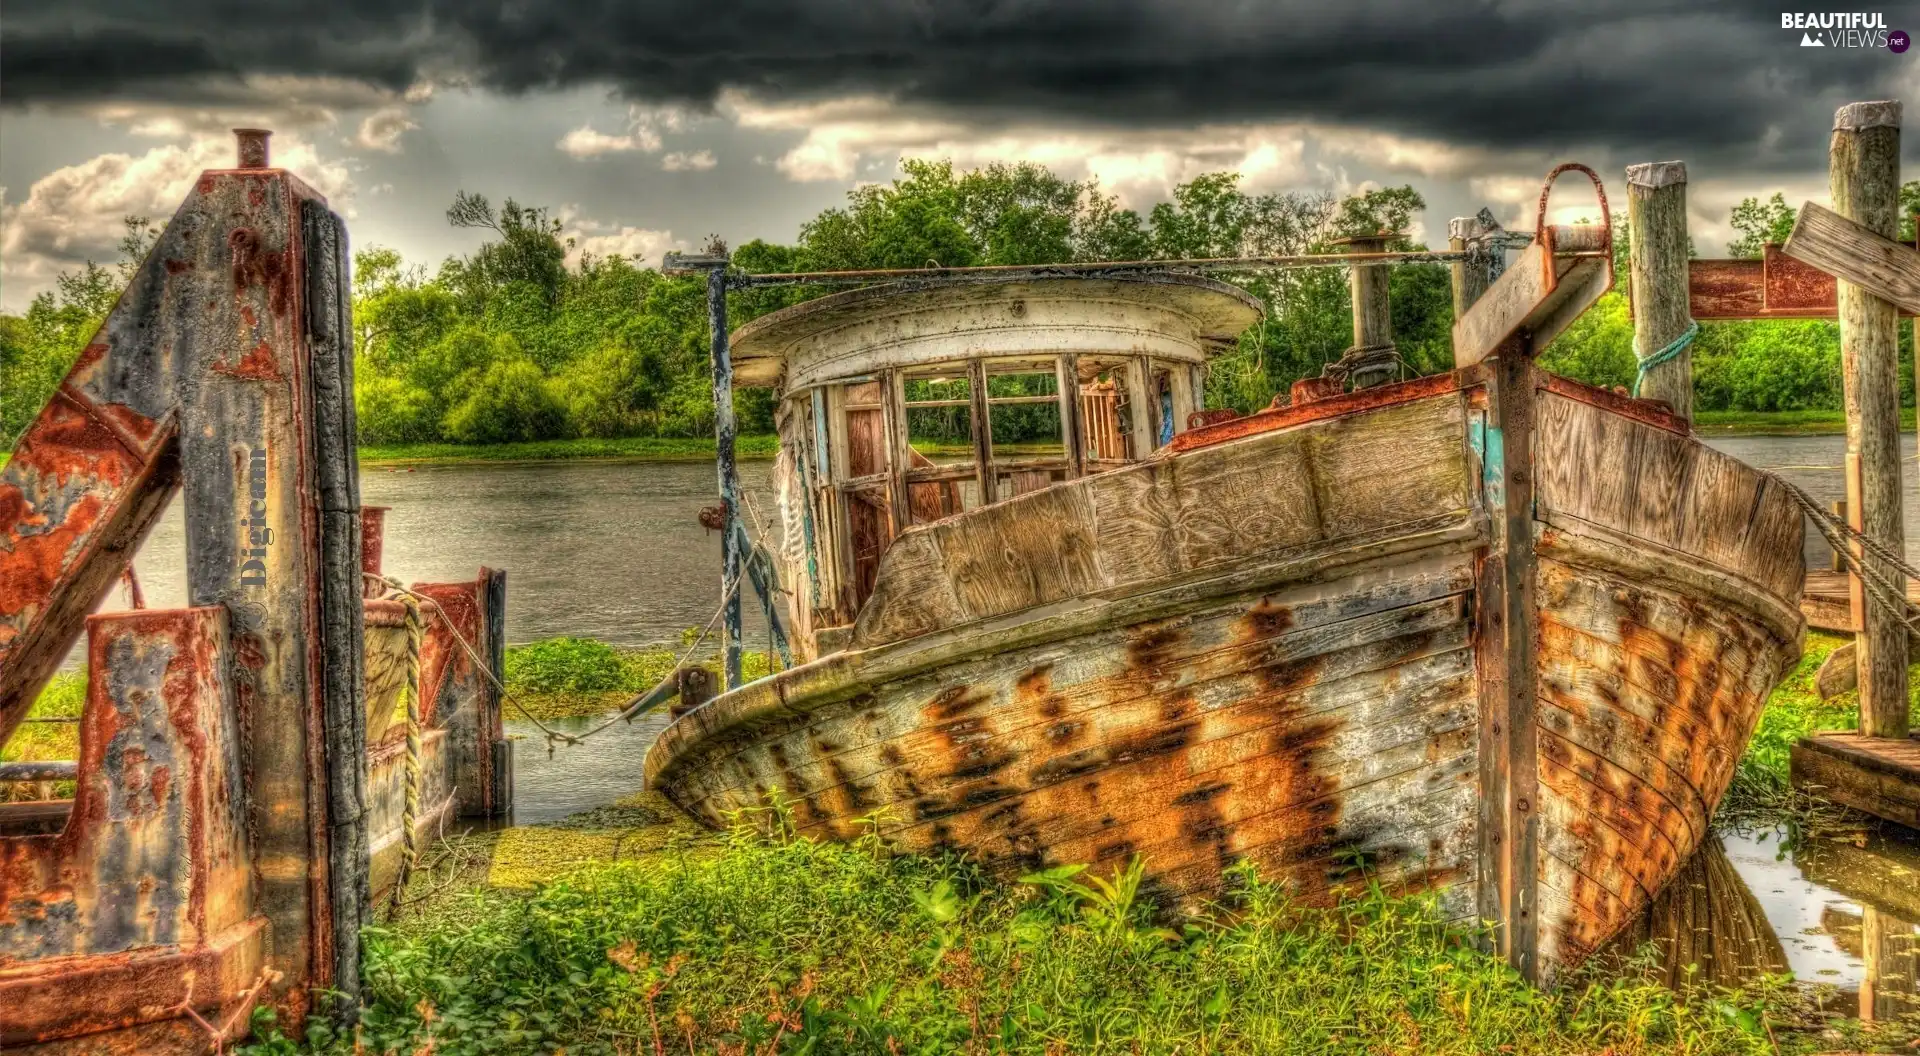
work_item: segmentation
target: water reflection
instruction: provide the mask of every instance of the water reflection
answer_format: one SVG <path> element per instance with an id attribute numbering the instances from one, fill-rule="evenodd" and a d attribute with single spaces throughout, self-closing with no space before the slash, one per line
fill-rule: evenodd
<path id="1" fill-rule="evenodd" d="M 1601 954 L 1604 964 L 1617 964 L 1649 944 L 1659 955 L 1654 974 L 1671 986 L 1687 981 L 1733 987 L 1762 975 L 1790 971 L 1798 982 L 1814 990 L 1822 1008 L 1873 1022 L 1920 1012 L 1920 856 L 1920 842 L 1910 835 L 1889 831 L 1870 831 L 1838 840 L 1812 840 L 1783 854 L 1778 833 L 1724 833 L 1707 841 L 1634 926 Z"/>

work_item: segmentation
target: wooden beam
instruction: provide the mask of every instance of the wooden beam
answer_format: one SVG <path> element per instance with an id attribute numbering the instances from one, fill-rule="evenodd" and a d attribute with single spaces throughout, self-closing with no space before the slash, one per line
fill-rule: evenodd
<path id="1" fill-rule="evenodd" d="M 1085 446 L 1080 413 L 1077 356 L 1067 352 L 1056 359 L 1055 372 L 1062 441 L 1068 468 L 1066 479 L 1077 479 L 1084 471 Z"/>
<path id="2" fill-rule="evenodd" d="M 1897 554 L 1904 553 L 1899 432 L 1897 319 L 1894 304 L 1845 276 L 1837 285 L 1847 424 L 1847 499 L 1856 527 Z M 1837 214 L 1883 237 L 1895 234 L 1898 220 L 1900 103 L 1892 101 L 1848 104 L 1837 111 L 1830 152 L 1830 190 Z M 1864 621 L 1857 643 L 1860 669 L 1861 733 L 1871 737 L 1905 738 L 1909 729 L 1907 628 L 1898 607 L 1885 606 L 1867 595 L 1856 576 L 1851 588 Z M 1895 568 L 1868 558 L 1869 565 L 1905 594 L 1906 580 Z M 1822 243 L 1818 237 L 1800 242 L 1803 252 Z"/>
<path id="3" fill-rule="evenodd" d="M 1656 355 L 1694 326 L 1689 312 L 1688 247 L 1686 200 L 1687 173 L 1683 161 L 1636 164 L 1627 168 L 1631 301 L 1634 313 L 1634 353 L 1642 362 Z M 1676 356 L 1646 368 L 1636 395 L 1665 402 L 1679 418 L 1691 420 L 1693 382 L 1690 350 L 1682 349 Z"/>
<path id="4" fill-rule="evenodd" d="M 1612 286 L 1612 273 L 1604 257 L 1572 257 L 1549 260 L 1545 246 L 1535 241 L 1521 255 L 1453 325 L 1453 339 L 1456 367 L 1480 363 L 1511 338 L 1525 334 L 1534 353 L 1542 349 Z M 1549 265 L 1555 278 L 1549 283 Z"/>
<path id="5" fill-rule="evenodd" d="M 1920 252 L 1809 200 L 1802 207 L 1782 253 L 1849 282 L 1876 297 L 1912 312 L 1920 311 Z"/>

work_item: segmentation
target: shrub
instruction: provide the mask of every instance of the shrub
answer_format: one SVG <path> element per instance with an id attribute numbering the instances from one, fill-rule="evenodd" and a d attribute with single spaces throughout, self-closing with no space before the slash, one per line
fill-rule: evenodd
<path id="1" fill-rule="evenodd" d="M 466 389 L 464 397 L 445 415 L 444 432 L 456 442 L 482 444 L 552 439 L 561 436 L 565 426 L 565 410 L 537 365 L 523 358 L 493 361 Z"/>

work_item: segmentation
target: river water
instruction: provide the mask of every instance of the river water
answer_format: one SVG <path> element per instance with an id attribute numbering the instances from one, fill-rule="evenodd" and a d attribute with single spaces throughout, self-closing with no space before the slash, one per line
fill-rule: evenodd
<path id="1" fill-rule="evenodd" d="M 385 569 L 411 582 L 470 579 L 481 564 L 509 570 L 508 638 L 515 643 L 562 635 L 588 636 L 627 646 L 672 641 L 711 618 L 719 590 L 720 539 L 698 526 L 697 511 L 714 500 L 714 471 L 709 463 L 559 463 L 364 470 L 363 502 L 388 507 Z M 1831 985 L 1838 1011 L 1890 1015 L 1920 994 L 1920 843 L 1874 835 L 1864 847 L 1823 841 L 1784 855 L 1776 838 L 1726 834 L 1707 854 L 1723 854 L 1731 869 L 1707 869 L 1700 885 L 1746 914 L 1762 959 L 1782 963 L 1805 982 Z M 640 789 L 643 754 L 667 721 L 658 714 L 613 727 L 584 745 L 559 748 L 551 759 L 532 724 L 509 719 L 508 731 L 517 738 L 515 823 L 536 825 L 608 803 Z M 1757 466 L 1781 472 L 1825 502 L 1842 497 L 1843 437 L 1716 438 L 1713 445 Z M 177 504 L 165 513 L 135 562 L 151 606 L 184 604 L 183 521 Z M 767 461 L 741 465 L 752 508 L 769 530 L 779 530 Z M 1920 489 L 1909 487 L 1906 514 L 1911 540 L 1920 540 Z M 1805 548 L 1809 567 L 1827 566 L 1826 545 L 1810 532 Z M 556 724 L 573 733 L 599 720 L 579 718 Z M 765 624 L 753 618 L 747 637 L 751 648 Z M 1903 450 L 1911 466 L 1915 437 L 1906 435 Z"/>

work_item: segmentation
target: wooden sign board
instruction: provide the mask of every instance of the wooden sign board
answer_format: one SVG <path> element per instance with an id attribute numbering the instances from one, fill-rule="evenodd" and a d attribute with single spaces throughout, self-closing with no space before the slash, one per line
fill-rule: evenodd
<path id="1" fill-rule="evenodd" d="M 1548 248 L 1535 241 L 1454 325 L 1453 339 L 1456 367 L 1479 363 L 1516 334 L 1526 334 L 1533 352 L 1544 347 L 1612 287 L 1613 275 L 1607 258 L 1595 256 L 1548 258 Z M 1555 278 L 1549 285 L 1549 262 Z"/>

